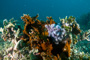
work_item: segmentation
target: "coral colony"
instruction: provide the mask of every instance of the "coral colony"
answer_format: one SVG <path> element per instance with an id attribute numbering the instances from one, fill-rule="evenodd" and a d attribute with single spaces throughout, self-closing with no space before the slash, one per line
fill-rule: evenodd
<path id="1" fill-rule="evenodd" d="M 70 16 L 68 19 L 67 16 L 63 19 L 60 18 L 60 23 L 57 24 L 52 18 L 53 17 L 47 17 L 48 20 L 45 22 L 46 21 L 41 21 L 37 19 L 38 17 L 38 15 L 37 15 L 34 17 L 30 17 L 29 15 L 25 14 L 20 18 L 24 21 L 24 26 L 22 29 L 22 25 L 18 25 L 16 21 L 17 20 L 12 19 L 8 20 L 7 19 L 3 20 L 3 24 L 4 26 L 5 27 L 1 28 L 0 27 L 1 37 L 5 42 L 8 42 L 3 45 L 5 45 L 3 49 L 3 50 L 0 51 L 0 59 L 3 60 L 63 60 L 72 59 L 70 60 L 77 59 L 75 60 L 80 59 L 80 60 L 85 59 L 90 59 L 90 57 L 89 53 L 84 53 L 83 51 L 79 51 L 79 50 L 80 49 L 75 47 L 76 43 L 81 41 L 84 40 L 90 41 L 90 30 L 83 32 L 82 33 L 82 29 L 81 31 L 79 25 L 76 21 L 75 18 L 76 17 Z"/>
<path id="2" fill-rule="evenodd" d="M 53 24 L 49 25 L 45 25 L 46 29 L 47 28 L 49 35 L 47 36 L 54 38 L 53 41 L 55 44 L 59 44 L 59 42 L 61 42 L 65 34 L 65 29 L 62 28 L 58 25 Z"/>

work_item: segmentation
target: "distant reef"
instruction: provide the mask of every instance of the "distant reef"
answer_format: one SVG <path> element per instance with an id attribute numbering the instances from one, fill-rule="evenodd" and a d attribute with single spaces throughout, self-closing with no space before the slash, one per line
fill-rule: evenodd
<path id="1" fill-rule="evenodd" d="M 90 29 L 90 12 L 87 13 L 82 15 L 78 18 L 77 17 L 77 21 L 80 25 L 81 29 L 86 30 Z"/>

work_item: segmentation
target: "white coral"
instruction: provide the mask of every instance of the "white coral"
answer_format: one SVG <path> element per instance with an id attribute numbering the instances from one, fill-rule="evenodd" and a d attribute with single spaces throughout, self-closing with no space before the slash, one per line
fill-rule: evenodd
<path id="1" fill-rule="evenodd" d="M 0 28 L 0 33 L 1 31 L 3 35 L 3 28 Z"/>
<path id="2" fill-rule="evenodd" d="M 19 32 L 20 34 L 20 29 L 18 29 L 15 34 L 15 38 L 18 38 Z"/>
<path id="3" fill-rule="evenodd" d="M 15 27 L 15 25 L 10 22 L 9 23 L 6 27 L 7 28 L 11 27 Z"/>

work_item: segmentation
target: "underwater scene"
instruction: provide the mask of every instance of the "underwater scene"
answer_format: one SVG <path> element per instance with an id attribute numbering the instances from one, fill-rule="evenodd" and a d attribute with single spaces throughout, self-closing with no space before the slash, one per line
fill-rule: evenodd
<path id="1" fill-rule="evenodd" d="M 0 0 L 0 60 L 90 60 L 90 0 Z"/>

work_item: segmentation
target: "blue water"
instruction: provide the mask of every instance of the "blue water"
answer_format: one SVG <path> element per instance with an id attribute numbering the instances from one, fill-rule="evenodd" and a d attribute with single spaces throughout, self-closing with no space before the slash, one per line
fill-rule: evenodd
<path id="1" fill-rule="evenodd" d="M 29 14 L 31 16 L 35 16 L 36 14 L 40 14 L 39 15 L 38 19 L 41 20 L 46 20 L 47 15 L 48 16 L 52 16 L 55 21 L 55 22 L 59 22 L 59 17 L 64 18 L 66 16 L 76 16 L 74 17 L 78 18 L 82 15 L 87 13 L 90 12 L 90 0 L 0 0 L 0 27 L 4 24 L 2 23 L 3 19 L 11 19 L 13 16 L 16 20 L 17 18 L 21 24 L 21 19 L 20 17 L 24 15 L 22 14 Z M 90 43 L 87 41 L 81 41 L 83 42 L 78 42 L 77 45 L 77 49 L 78 47 L 80 51 L 84 51 L 86 54 L 87 52 L 90 53 Z M 0 41 L 1 48 L 3 48 L 5 43 L 4 41 Z M 86 26 L 88 28 L 86 25 L 85 28 L 86 30 Z M 89 18 L 86 19 L 89 20 Z M 87 25 L 89 26 L 88 23 Z M 85 48 L 82 47 L 84 46 Z M 83 25 L 85 25 L 84 23 Z"/>
<path id="2" fill-rule="evenodd" d="M 29 14 L 31 16 L 36 16 L 34 15 L 39 14 L 39 18 L 38 19 L 42 20 L 46 20 L 46 16 L 52 16 L 55 21 L 58 22 L 59 22 L 59 17 L 64 18 L 66 16 L 71 16 L 71 15 L 76 17 L 76 18 L 82 15 L 82 14 L 90 12 L 90 0 L 0 0 L 0 20 L 5 19 L 5 18 L 9 19 L 13 17 L 16 19 L 19 19 L 20 21 L 20 17 L 24 14 L 22 13 L 27 14 Z"/>

